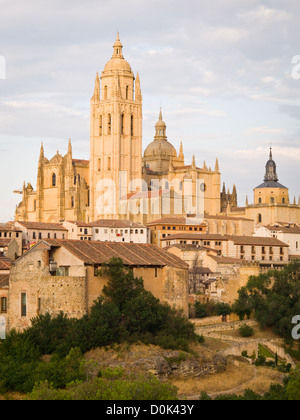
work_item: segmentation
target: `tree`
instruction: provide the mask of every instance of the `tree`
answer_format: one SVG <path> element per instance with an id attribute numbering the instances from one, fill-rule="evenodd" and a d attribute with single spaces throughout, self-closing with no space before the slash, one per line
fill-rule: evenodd
<path id="1" fill-rule="evenodd" d="M 233 310 L 241 317 L 244 314 L 248 314 L 254 311 L 255 317 L 260 324 L 262 328 L 271 327 L 276 333 L 285 338 L 286 342 L 292 342 L 292 320 L 295 314 L 300 314 L 300 262 L 295 262 L 288 265 L 282 270 L 272 270 L 258 276 L 250 278 L 246 286 L 239 291 L 239 297 L 233 306 Z"/>

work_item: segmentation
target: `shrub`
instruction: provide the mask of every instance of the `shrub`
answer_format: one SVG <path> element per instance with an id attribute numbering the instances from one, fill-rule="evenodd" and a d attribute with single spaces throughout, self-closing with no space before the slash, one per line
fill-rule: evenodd
<path id="1" fill-rule="evenodd" d="M 241 336 L 247 338 L 245 337 L 250 337 L 254 335 L 254 331 L 253 328 L 245 324 L 243 325 L 239 328 L 239 333 Z"/>

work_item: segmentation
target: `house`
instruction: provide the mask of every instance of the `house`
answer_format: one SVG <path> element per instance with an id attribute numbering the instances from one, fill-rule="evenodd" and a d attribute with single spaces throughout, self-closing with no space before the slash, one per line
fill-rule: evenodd
<path id="1" fill-rule="evenodd" d="M 28 222 L 21 222 L 17 221 L 14 225 L 18 230 L 22 231 L 23 248 L 24 244 L 27 249 L 35 244 L 42 239 L 48 239 L 52 238 L 57 239 L 67 239 L 68 235 L 68 231 L 65 227 L 58 223 L 50 223 Z"/>
<path id="2" fill-rule="evenodd" d="M 88 313 L 95 300 L 101 295 L 103 287 L 109 279 L 104 275 L 99 276 L 99 269 L 113 257 L 121 258 L 125 266 L 133 270 L 134 275 L 143 278 L 145 287 L 163 302 L 167 303 L 174 307 L 182 309 L 187 316 L 188 312 L 188 266 L 179 258 L 166 252 L 151 244 L 109 243 L 89 241 L 63 240 L 46 239 L 39 242 L 20 258 L 11 265 L 8 299 L 8 318 L 9 328 L 23 329 L 30 326 L 30 320 L 40 314 L 49 313 L 54 316 L 62 311 L 70 317 L 79 318 Z"/>
<path id="3" fill-rule="evenodd" d="M 135 243 L 143 243 L 145 244 L 150 242 L 150 240 L 147 227 L 139 223 L 133 222 L 130 220 L 103 219 L 89 223 L 92 228 L 92 233 L 93 241 L 110 242 Z"/>
<path id="4" fill-rule="evenodd" d="M 194 215 L 190 215 L 186 217 L 166 217 L 147 224 L 148 227 L 151 231 L 151 242 L 159 246 L 163 246 L 161 240 L 166 238 L 171 235 L 186 233 L 193 233 L 225 235 L 246 235 L 251 236 L 254 232 L 254 220 L 241 217 L 237 218 L 224 215 L 217 215 L 213 216 L 209 215 L 205 215 L 202 217 L 197 217 Z"/>
<path id="5" fill-rule="evenodd" d="M 0 256 L 8 256 L 9 245 L 14 241 L 14 253 L 9 255 L 10 258 L 14 258 L 22 255 L 22 231 L 14 227 L 13 223 L 0 223 Z"/>
<path id="6" fill-rule="evenodd" d="M 187 234 L 182 234 L 172 235 L 162 240 L 166 247 L 178 244 L 189 245 L 187 244 L 197 245 L 201 247 L 205 246 L 211 248 L 219 253 L 219 256 L 255 262 L 259 262 L 262 269 L 281 268 L 289 262 L 289 246 L 285 243 L 275 238 L 271 237 L 243 236 L 218 235 L 208 234 L 202 235 L 185 233 Z"/>
<path id="7" fill-rule="evenodd" d="M 12 262 L 9 258 L 4 257 L 0 257 L 0 316 L 4 317 L 5 321 L 7 318 L 7 310 L 8 306 L 7 303 L 8 299 L 9 277 L 10 273 L 10 269 Z"/>
<path id="8" fill-rule="evenodd" d="M 255 232 L 255 236 L 267 237 L 271 237 L 276 238 L 288 245 L 289 245 L 289 254 L 290 258 L 300 258 L 300 225 L 293 223 L 275 223 L 269 225 L 258 227 Z"/>
<path id="9" fill-rule="evenodd" d="M 68 231 L 68 239 L 77 240 L 92 240 L 92 228 L 91 224 L 85 222 L 79 221 L 65 221 L 64 220 L 63 225 Z"/>

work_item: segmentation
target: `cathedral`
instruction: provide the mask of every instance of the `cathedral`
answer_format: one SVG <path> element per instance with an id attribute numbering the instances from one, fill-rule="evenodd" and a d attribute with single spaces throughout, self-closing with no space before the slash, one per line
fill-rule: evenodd
<path id="1" fill-rule="evenodd" d="M 100 219 L 130 219 L 144 224 L 168 216 L 208 215 L 213 216 L 221 214 L 254 218 L 259 224 L 270 217 L 265 215 L 275 206 L 279 206 L 285 210 L 292 207 L 296 212 L 284 216 L 280 213 L 279 218 L 296 218 L 300 222 L 300 205 L 290 206 L 287 188 L 279 185 L 275 164 L 271 155 L 268 165 L 265 183 L 254 190 L 255 205 L 238 208 L 236 185 L 231 193 L 226 191 L 225 184 L 221 192 L 221 174 L 217 158 L 213 168 L 207 166 L 205 162 L 201 168 L 197 166 L 195 156 L 190 164 L 186 164 L 182 142 L 178 151 L 167 138 L 167 128 L 161 109 L 154 130 L 154 140 L 142 151 L 142 94 L 139 74 L 134 75 L 130 65 L 123 57 L 123 46 L 118 35 L 114 44 L 112 57 L 105 65 L 100 77 L 96 75 L 94 91 L 90 101 L 90 160 L 79 160 L 73 158 L 71 139 L 69 141 L 67 154 L 63 156 L 58 152 L 50 161 L 45 157 L 42 143 L 39 159 L 36 190 L 29 184 L 24 183 L 21 203 L 16 207 L 15 221 L 58 223 L 65 221 L 77 221 L 90 222 Z"/>

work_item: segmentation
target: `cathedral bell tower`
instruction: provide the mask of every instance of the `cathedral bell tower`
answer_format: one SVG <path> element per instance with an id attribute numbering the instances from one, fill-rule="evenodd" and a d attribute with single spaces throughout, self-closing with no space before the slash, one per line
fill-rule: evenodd
<path id="1" fill-rule="evenodd" d="M 113 56 L 106 64 L 100 76 L 96 74 L 94 93 L 91 99 L 90 132 L 90 213 L 89 217 L 90 221 L 102 218 L 120 218 L 119 200 L 129 192 L 128 187 L 131 181 L 142 179 L 142 97 L 141 93 L 139 75 L 135 77 L 128 62 L 123 58 L 123 46 L 118 35 L 113 47 Z"/>

